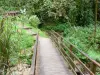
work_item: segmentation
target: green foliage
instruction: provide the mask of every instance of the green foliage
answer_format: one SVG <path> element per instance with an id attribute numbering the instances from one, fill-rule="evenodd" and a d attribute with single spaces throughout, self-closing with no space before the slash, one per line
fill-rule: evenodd
<path id="1" fill-rule="evenodd" d="M 75 14 L 76 16 L 76 23 L 81 26 L 85 26 L 93 23 L 93 11 L 92 7 L 93 5 L 93 1 L 89 0 L 77 0 L 76 3 L 77 11 L 76 9 L 77 14 Z"/>
<path id="2" fill-rule="evenodd" d="M 10 23 L 11 22 L 11 19 L 9 21 L 8 18 L 7 19 L 2 19 L 1 23 L 0 23 L 0 63 L 4 63 L 4 64 L 0 64 L 1 67 L 0 67 L 2 69 L 3 67 L 5 67 L 4 72 L 5 72 L 5 75 L 7 73 L 7 69 L 9 65 L 9 60 L 13 53 L 17 53 L 19 49 L 19 47 L 18 47 L 18 40 L 16 39 L 16 40 L 13 40 L 11 39 L 15 32 L 15 34 L 18 34 L 16 33 L 16 30 L 13 30 L 13 25 Z M 6 64 L 6 65 L 3 65 Z M 16 40 L 17 40 L 17 41 Z M 6 66 L 7 65 L 7 66 Z"/>
<path id="3" fill-rule="evenodd" d="M 29 35 L 25 30 L 21 29 L 16 25 L 14 28 L 16 28 L 18 33 L 19 34 L 15 34 L 12 38 L 12 39 L 17 41 L 18 39 L 18 45 L 19 49 L 16 55 L 14 52 L 13 54 L 9 60 L 10 60 L 10 65 L 15 65 L 19 63 L 20 60 L 22 63 L 30 64 L 29 65 L 31 64 L 31 60 L 33 53 L 31 49 L 34 44 L 35 40 L 36 39 L 32 36 L 29 36 Z M 16 17 L 18 21 L 18 23 L 22 22 L 20 23 L 23 24 L 23 20 L 27 20 L 26 19 L 25 17 L 27 16 L 21 16 L 20 20 L 18 17 Z M 17 25 L 16 21 L 13 21 L 15 25 L 16 23 Z M 24 24 L 27 23 L 26 21 Z M 14 56 L 15 55 L 17 56 Z M 14 61 L 16 62 L 13 62 Z"/>
<path id="4" fill-rule="evenodd" d="M 94 7 L 93 9 L 94 3 L 94 1 L 92 0 L 53 0 L 55 1 L 49 0 L 27 0 L 29 1 L 25 0 L 17 0 L 19 1 L 15 0 L 9 0 L 5 1 L 1 0 L 0 2 L 1 6 L 2 9 L 9 10 L 15 10 L 26 9 L 26 12 L 30 15 L 36 14 L 40 19 L 40 20 L 45 22 L 50 21 L 55 22 L 53 21 L 58 21 L 56 20 L 63 22 L 70 22 L 72 26 L 73 25 L 76 25 L 85 26 L 90 24 L 93 23 L 93 19 L 94 17 L 93 13 Z M 35 19 L 34 18 L 33 15 L 31 18 Z M 32 22 L 31 24 L 33 25 Z"/>
<path id="5" fill-rule="evenodd" d="M 99 41 L 100 37 L 100 26 L 97 26 L 97 34 L 96 39 L 96 43 L 95 45 L 94 40 L 93 35 L 94 37 L 93 33 L 94 27 L 93 25 L 86 26 L 88 27 L 84 26 L 86 27 L 78 26 L 71 26 L 71 25 L 69 22 L 64 24 L 51 25 L 45 26 L 44 29 L 49 30 L 55 30 L 57 32 L 62 32 L 64 37 L 64 39 L 65 39 L 68 41 L 69 41 L 75 45 L 78 49 L 82 50 L 86 53 L 92 58 L 100 62 L 100 49 L 99 51 L 100 43 L 99 45 L 100 39 Z M 74 48 L 74 52 L 83 62 L 87 62 L 85 57 L 79 52 L 75 49 Z M 65 41 L 66 40 L 63 40 L 64 42 L 64 43 L 68 44 L 69 43 Z"/>
<path id="6" fill-rule="evenodd" d="M 99 40 L 100 36 L 99 38 L 100 33 L 100 29 L 99 31 L 100 26 L 98 26 L 97 30 L 97 34 L 98 36 L 96 38 L 96 43 L 95 45 L 93 38 L 94 40 L 93 35 L 93 29 L 94 29 L 93 25 L 88 26 L 90 27 L 82 27 L 78 26 L 74 27 L 74 25 L 72 28 L 72 26 L 65 29 L 64 34 L 63 34 L 65 39 L 68 41 L 69 41 L 75 45 L 78 49 L 82 50 L 86 53 L 92 58 L 100 62 L 100 52 L 99 48 L 100 46 L 99 42 L 100 42 Z M 75 52 L 77 56 L 81 59 L 85 59 L 78 51 L 77 53 L 75 49 L 74 53 Z"/>
<path id="7" fill-rule="evenodd" d="M 33 49 L 32 48 L 28 48 L 20 51 L 22 52 L 17 55 L 19 55 L 19 59 L 24 63 L 30 65 L 31 65 L 33 53 Z"/>
<path id="8" fill-rule="evenodd" d="M 69 26 L 65 24 L 67 23 L 61 24 L 60 22 L 59 24 L 53 25 L 49 25 L 44 27 L 44 29 L 49 30 L 54 30 L 60 32 L 64 32 L 64 30 Z"/>
<path id="9" fill-rule="evenodd" d="M 35 15 L 34 15 L 29 18 L 29 22 L 31 25 L 32 26 L 36 28 L 37 28 L 38 24 L 40 24 L 40 22 L 39 18 Z"/>
<path id="10" fill-rule="evenodd" d="M 35 33 L 36 32 L 39 30 L 41 35 L 44 36 L 45 33 L 36 28 L 39 23 L 40 25 L 40 21 L 48 23 L 49 22 L 58 22 L 57 25 L 53 26 L 52 25 L 44 27 L 47 30 L 52 30 L 50 29 L 60 32 L 64 32 L 63 35 L 65 39 L 73 43 L 77 47 L 85 52 L 92 58 L 98 61 L 100 61 L 100 54 L 99 56 L 100 50 L 99 52 L 100 44 L 100 29 L 99 25 L 97 29 L 96 43 L 94 45 L 93 31 L 94 29 L 93 24 L 92 26 L 89 24 L 92 24 L 94 23 L 93 19 L 94 17 L 93 13 L 94 15 L 94 1 L 92 0 L 5 0 L 1 0 L 0 3 L 0 15 L 5 12 L 3 11 L 6 10 L 6 11 L 15 10 L 26 9 L 27 14 L 32 15 L 31 17 L 23 15 L 16 18 L 13 18 L 13 22 L 14 21 L 18 20 L 17 21 L 22 23 L 23 25 L 27 25 L 32 27 Z M 0 34 L 0 45 L 1 51 L 0 56 L 4 56 L 4 54 L 7 58 L 6 54 L 10 53 L 11 58 L 10 59 L 10 61 L 15 60 L 13 61 L 18 60 L 17 56 L 18 56 L 23 59 L 23 58 L 28 58 L 24 61 L 28 61 L 29 65 L 30 64 L 30 60 L 29 62 L 28 57 L 24 55 L 20 55 L 15 54 L 18 53 L 25 48 L 28 48 L 32 46 L 33 44 L 34 38 L 33 38 L 29 36 L 25 33 L 17 34 L 15 30 L 16 30 L 9 26 L 10 25 L 12 24 L 10 22 L 9 25 L 6 25 L 3 30 L 4 30 L 2 34 Z M 85 59 L 79 52 L 75 51 L 77 56 L 79 56 L 79 58 L 83 60 Z M 7 53 L 3 53 L 2 52 L 4 48 L 6 52 Z M 63 22 L 63 24 L 59 24 L 59 22 Z M 16 55 L 14 59 L 11 59 L 15 55 Z M 87 26 L 89 25 L 89 27 L 85 27 L 86 26 Z M 80 27 L 83 26 L 85 26 L 84 27 Z M 15 48 L 15 52 L 14 50 Z M 15 44 L 16 43 L 18 44 Z M 95 56 L 96 55 L 98 56 Z M 17 61 L 16 62 L 17 64 Z"/>
<path id="11" fill-rule="evenodd" d="M 0 8 L 0 14 L 1 16 L 4 12 L 3 8 Z"/>
<path id="12" fill-rule="evenodd" d="M 34 45 L 35 39 L 34 37 L 28 35 L 25 31 L 18 28 L 16 24 L 17 21 L 15 21 L 16 19 L 12 17 L 8 17 L 10 18 L 5 19 L 5 23 L 4 21 L 3 26 L 1 30 L 0 28 L 0 63 L 2 63 L 3 63 L 10 66 L 15 65 L 19 63 L 19 59 L 23 62 L 29 64 L 31 64 L 32 50 L 28 48 L 30 48 Z M 0 69 L 5 66 L 6 65 L 2 65 L 0 64 L 0 68 L 1 67 Z M 25 51 L 23 54 L 23 50 Z M 20 19 L 19 21 L 21 21 Z M 1 25 L 0 27 L 1 28 Z"/>
<path id="13" fill-rule="evenodd" d="M 29 35 L 24 33 L 25 34 L 20 35 L 20 49 L 24 49 L 32 47 L 33 44 L 34 46 L 35 38 L 31 36 L 29 36 Z"/>

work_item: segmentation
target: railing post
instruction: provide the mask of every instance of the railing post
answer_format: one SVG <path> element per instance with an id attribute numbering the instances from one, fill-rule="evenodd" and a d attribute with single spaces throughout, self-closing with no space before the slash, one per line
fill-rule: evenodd
<path id="1" fill-rule="evenodd" d="M 95 74 L 96 74 L 96 64 L 92 63 L 91 67 L 91 71 Z"/>
<path id="2" fill-rule="evenodd" d="M 58 37 L 58 41 L 57 39 L 58 43 L 59 49 L 61 52 L 61 41 L 62 43 L 61 37 Z M 60 52 L 60 54 L 61 54 L 61 53 Z"/>
<path id="3" fill-rule="evenodd" d="M 70 56 L 73 61 L 71 62 L 70 60 L 71 66 L 72 64 L 73 69 L 75 69 L 75 65 L 73 64 L 74 62 L 74 58 L 70 52 Z M 73 52 L 73 47 L 74 46 L 70 45 L 70 51 Z"/>

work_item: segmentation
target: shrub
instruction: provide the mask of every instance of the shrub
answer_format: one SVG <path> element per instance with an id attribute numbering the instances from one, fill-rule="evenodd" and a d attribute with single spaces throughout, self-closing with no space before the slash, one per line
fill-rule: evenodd
<path id="1" fill-rule="evenodd" d="M 55 25 L 44 26 L 43 28 L 47 30 L 54 30 L 58 32 L 64 32 L 64 31 L 69 25 L 65 23 L 62 24 L 60 23 Z"/>
<path id="2" fill-rule="evenodd" d="M 0 8 L 0 14 L 1 16 L 4 12 L 3 8 Z"/>
<path id="3" fill-rule="evenodd" d="M 4 72 L 5 72 L 5 75 L 7 73 L 7 69 L 9 65 L 9 59 L 10 57 L 14 53 L 17 54 L 16 52 L 18 52 L 19 47 L 17 46 L 18 45 L 18 40 L 17 41 L 15 40 L 10 39 L 12 38 L 13 35 L 14 35 L 14 33 L 16 33 L 16 30 L 13 30 L 13 27 L 12 27 L 13 25 L 11 24 L 11 20 L 6 19 L 4 20 L 4 19 L 1 21 L 1 24 L 0 27 L 2 28 L 0 29 L 0 63 L 4 63 L 2 65 L 0 64 L 1 67 L 0 68 L 5 67 Z M 7 64 L 8 66 L 6 66 Z M 6 21 L 5 20 L 6 20 Z M 4 21 L 5 21 L 5 22 Z M 4 65 L 5 64 L 5 65 Z"/>
<path id="4" fill-rule="evenodd" d="M 35 15 L 34 15 L 29 18 L 29 22 L 31 25 L 32 26 L 36 28 L 37 28 L 38 24 L 40 24 L 40 22 L 39 18 Z"/>
<path id="5" fill-rule="evenodd" d="M 92 58 L 98 61 L 100 61 L 99 57 L 100 57 L 99 53 L 100 53 L 99 49 L 100 45 L 99 42 L 100 44 L 100 39 L 99 41 L 100 36 L 99 38 L 100 32 L 100 28 L 99 30 L 100 26 L 98 26 L 97 31 L 97 35 L 99 36 L 96 36 L 96 43 L 94 43 L 93 31 L 94 27 L 93 26 L 85 27 L 77 26 L 75 27 L 71 26 L 73 27 L 69 27 L 65 29 L 64 34 L 65 35 L 64 38 L 74 44 L 78 49 L 82 50 L 86 53 Z M 80 59 L 84 59 L 83 58 L 77 51 L 76 54 Z"/>

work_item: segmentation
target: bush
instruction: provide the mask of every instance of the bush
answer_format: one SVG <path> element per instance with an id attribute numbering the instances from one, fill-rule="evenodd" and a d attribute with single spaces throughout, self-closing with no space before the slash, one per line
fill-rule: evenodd
<path id="1" fill-rule="evenodd" d="M 64 34 L 64 38 L 74 44 L 78 49 L 82 50 L 86 53 L 92 58 L 95 60 L 100 61 L 100 57 L 99 59 L 100 55 L 99 52 L 100 54 L 99 46 L 100 48 L 100 43 L 99 45 L 100 41 L 99 38 L 100 40 L 100 36 L 97 35 L 100 35 L 100 28 L 99 30 L 100 26 L 98 26 L 97 30 L 96 43 L 94 43 L 93 31 L 94 27 L 92 26 L 87 27 L 83 27 L 79 26 L 75 27 L 71 26 L 73 27 L 69 27 L 65 29 Z M 80 59 L 84 59 L 83 58 L 77 51 L 76 54 Z"/>
<path id="2" fill-rule="evenodd" d="M 64 31 L 69 25 L 65 23 L 62 24 L 60 23 L 61 24 L 51 25 L 43 27 L 44 29 L 49 30 L 54 30 L 58 32 L 64 32 Z"/>
<path id="3" fill-rule="evenodd" d="M 1 16 L 4 12 L 3 8 L 0 8 L 0 14 Z"/>
<path id="4" fill-rule="evenodd" d="M 29 18 L 29 22 L 31 25 L 32 26 L 36 28 L 39 26 L 37 25 L 41 23 L 40 22 L 39 18 L 35 15 L 34 15 Z"/>
<path id="5" fill-rule="evenodd" d="M 10 17 L 4 20 L 6 22 L 2 23 L 3 26 L 0 26 L 0 66 L 0 70 L 2 70 L 4 66 L 7 67 L 5 68 L 5 72 L 7 72 L 7 69 L 8 67 L 5 66 L 6 65 L 12 66 L 18 64 L 20 58 L 21 60 L 22 61 L 27 60 L 23 63 L 27 63 L 30 64 L 31 59 L 28 58 L 31 58 L 32 52 L 33 51 L 28 49 L 29 47 L 30 49 L 33 45 L 35 41 L 35 38 L 33 36 L 29 36 L 26 32 L 25 33 L 23 29 L 22 32 L 20 28 L 19 30 L 18 28 L 15 21 L 16 19 L 13 20 L 13 17 Z M 28 53 L 29 53 L 28 55 L 22 54 L 20 53 L 24 51 L 23 50 Z M 28 57 L 23 59 L 24 55 L 26 57 Z M 3 21 L 0 21 L 0 25 L 1 25 L 1 22 Z M 21 57 L 23 58 L 21 59 L 20 57 Z M 2 18 L 0 19 L 2 20 Z M 1 64 L 2 63 L 4 64 Z"/>
<path id="6" fill-rule="evenodd" d="M 14 54 L 14 53 L 17 54 L 18 51 L 19 49 L 19 46 L 18 46 L 18 38 L 13 40 L 13 41 L 12 36 L 14 36 L 14 34 L 17 34 L 16 30 L 13 30 L 13 25 L 12 25 L 11 20 L 6 19 L 4 20 L 4 19 L 1 21 L 1 25 L 0 25 L 1 29 L 0 29 L 0 63 L 3 63 L 3 64 L 0 64 L 0 67 L 2 69 L 3 67 L 5 67 L 4 71 L 6 73 L 7 72 L 7 69 L 9 65 L 9 60 L 13 53 Z M 5 66 L 4 64 L 6 64 Z M 8 65 L 7 67 L 6 65 Z M 6 21 L 4 22 L 4 21 Z"/>
<path id="7" fill-rule="evenodd" d="M 35 37 L 34 39 L 33 37 L 26 34 L 22 34 L 24 35 L 21 35 L 20 42 L 20 47 L 21 49 L 25 49 L 29 48 L 33 46 L 35 41 Z"/>

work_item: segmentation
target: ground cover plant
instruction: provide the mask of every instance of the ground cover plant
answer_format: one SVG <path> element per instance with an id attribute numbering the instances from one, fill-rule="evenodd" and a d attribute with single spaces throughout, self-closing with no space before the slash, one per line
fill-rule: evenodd
<path id="1" fill-rule="evenodd" d="M 0 46 L 1 44 L 0 49 L 0 61 L 1 65 L 0 63 L 1 68 L 0 69 L 3 70 L 3 69 L 5 70 L 4 73 L 5 74 L 7 73 L 7 69 L 11 67 L 12 66 L 14 66 L 18 64 L 20 59 L 22 62 L 23 63 L 29 64 L 30 65 L 31 64 L 31 60 L 33 53 L 32 46 L 34 45 L 35 39 L 34 37 L 30 36 L 23 30 L 19 29 L 17 25 L 15 24 L 17 24 L 14 20 L 13 22 L 13 17 L 7 17 L 9 18 L 7 18 L 2 19 L 1 17 L 0 28 L 1 28 L 0 31 Z M 3 68 L 4 67 L 6 68 Z"/>

